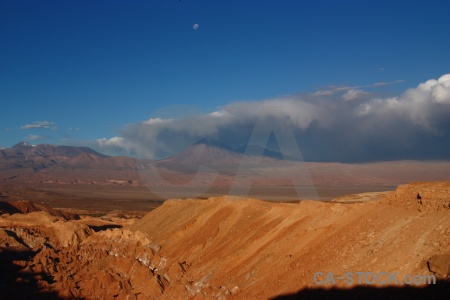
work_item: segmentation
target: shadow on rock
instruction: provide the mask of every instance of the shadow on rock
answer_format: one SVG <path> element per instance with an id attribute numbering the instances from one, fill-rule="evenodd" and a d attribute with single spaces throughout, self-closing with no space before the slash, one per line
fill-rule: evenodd
<path id="1" fill-rule="evenodd" d="M 31 273 L 22 271 L 23 267 L 20 266 L 20 261 L 29 261 L 36 253 L 25 248 L 9 247 L 2 247 L 0 250 L 0 294 L 2 299 L 60 299 L 55 292 L 51 291 L 49 285 L 54 282 L 52 276 L 45 273 Z"/>
<path id="2" fill-rule="evenodd" d="M 12 214 L 17 213 L 22 213 L 18 208 L 12 205 L 8 202 L 6 202 L 0 201 L 0 215 L 1 213 L 1 212 L 6 213 Z M 3 196 L 1 197 L 5 197 L 7 196 Z"/>
<path id="3" fill-rule="evenodd" d="M 95 232 L 103 231 L 109 229 L 121 228 L 124 226 L 118 225 L 103 225 L 99 226 L 87 225 Z"/>

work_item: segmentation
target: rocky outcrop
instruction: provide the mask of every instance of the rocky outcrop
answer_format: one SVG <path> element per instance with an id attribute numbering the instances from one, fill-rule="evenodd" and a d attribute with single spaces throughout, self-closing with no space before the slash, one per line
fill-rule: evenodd
<path id="1" fill-rule="evenodd" d="M 34 274 L 33 279 L 39 288 L 38 293 L 53 292 L 63 299 L 158 299 L 166 297 L 170 299 L 185 299 L 198 290 L 190 291 L 182 284 L 181 280 L 189 267 L 186 263 L 167 259 L 161 252 L 161 247 L 149 240 L 145 234 L 121 229 L 108 229 L 95 232 L 89 226 L 112 222 L 90 217 L 82 220 L 67 220 L 50 215 L 46 212 L 34 212 L 27 214 L 4 215 L 0 217 L 0 259 L 4 260 L 4 250 L 30 253 L 28 257 L 12 261 L 15 266 L 20 268 L 22 274 Z M 15 283 L 23 282 L 24 278 L 8 278 Z M 10 284 L 0 279 L 0 290 Z M 13 297 L 19 295 L 24 296 L 13 291 L 9 291 Z M 38 294 L 27 294 L 29 298 Z"/>
<path id="2" fill-rule="evenodd" d="M 48 207 L 44 205 L 35 203 L 31 201 L 14 201 L 6 202 L 0 201 L 0 214 L 13 214 L 18 213 L 25 214 L 33 212 L 44 211 L 48 213 L 52 216 L 55 216 L 63 218 L 67 220 L 76 220 L 80 219 L 79 215 L 75 214 L 65 211 Z"/>
<path id="3" fill-rule="evenodd" d="M 450 277 L 450 254 L 436 254 L 438 255 L 433 255 L 427 263 L 430 271 L 442 278 L 446 278 Z"/>
<path id="4" fill-rule="evenodd" d="M 55 248 L 65 247 L 78 244 L 87 237 L 95 232 L 88 226 L 77 221 L 68 221 L 62 217 L 52 216 L 46 212 L 35 212 L 27 214 L 4 215 L 0 216 L 0 228 L 9 233 L 9 236 L 14 238 L 20 243 L 31 249 L 37 250 L 45 246 Z M 0 240 L 0 244 L 8 242 Z"/>
<path id="5" fill-rule="evenodd" d="M 388 203 L 391 205 L 408 209 L 417 210 L 421 212 L 428 211 L 450 211 L 450 181 L 444 181 L 440 182 L 420 182 L 407 184 L 399 186 L 396 190 L 388 194 L 384 197 L 383 202 Z"/>
<path id="6" fill-rule="evenodd" d="M 54 282 L 42 282 L 43 285 L 57 291 L 60 297 L 98 299 L 148 299 L 157 298 L 163 294 L 166 287 L 170 285 L 171 280 L 166 269 L 166 259 L 158 254 L 157 248 L 143 235 L 117 229 L 97 233 L 88 238 L 78 245 L 59 249 L 46 248 L 36 254 L 32 261 L 25 263 L 25 271 L 48 274 Z M 89 278 L 96 278 L 90 281 Z"/>

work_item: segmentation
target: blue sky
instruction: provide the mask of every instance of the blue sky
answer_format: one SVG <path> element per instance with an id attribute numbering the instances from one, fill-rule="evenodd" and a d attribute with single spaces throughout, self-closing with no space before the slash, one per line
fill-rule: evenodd
<path id="1" fill-rule="evenodd" d="M 400 97 L 405 91 L 431 79 L 436 79 L 450 72 L 450 1 L 440 1 L 196 1 L 192 0 L 138 1 L 0 1 L 0 146 L 9 147 L 22 140 L 37 143 L 88 145 L 108 153 L 118 152 L 98 143 L 98 139 L 125 138 L 130 127 L 151 118 L 157 112 L 172 106 L 189 105 L 207 114 L 238 102 L 249 103 L 290 96 L 337 94 L 353 90 L 353 95 L 374 98 Z"/>

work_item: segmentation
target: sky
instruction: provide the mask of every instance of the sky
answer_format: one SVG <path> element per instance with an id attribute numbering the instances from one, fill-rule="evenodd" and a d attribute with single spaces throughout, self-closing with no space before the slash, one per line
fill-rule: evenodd
<path id="1" fill-rule="evenodd" d="M 158 158 L 173 154 L 205 137 L 215 138 L 232 147 L 238 147 L 250 142 L 276 149 L 287 131 L 290 139 L 294 138 L 306 160 L 359 162 L 401 159 L 450 159 L 450 77 L 450 1 L 346 1 L 270 1 L 266 0 L 250 1 L 219 0 L 111 1 L 12 1 L 0 0 L 0 147 L 10 147 L 20 141 L 66 145 L 88 146 L 106 154 Z"/>

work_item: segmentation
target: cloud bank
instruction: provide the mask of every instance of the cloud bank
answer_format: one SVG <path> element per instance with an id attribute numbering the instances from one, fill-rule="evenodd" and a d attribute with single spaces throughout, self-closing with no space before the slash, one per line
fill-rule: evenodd
<path id="1" fill-rule="evenodd" d="M 378 82 L 373 84 L 374 87 L 378 87 L 383 86 L 392 85 L 404 82 L 404 80 L 394 80 L 396 81 L 386 82 Z"/>
<path id="2" fill-rule="evenodd" d="M 36 140 L 41 140 L 45 139 L 45 136 L 33 134 L 29 134 L 26 138 L 27 140 L 38 141 Z"/>
<path id="3" fill-rule="evenodd" d="M 53 122 L 43 121 L 37 121 L 30 124 L 27 124 L 20 127 L 20 129 L 26 130 L 39 128 L 50 129 L 57 129 L 57 127 Z"/>
<path id="4" fill-rule="evenodd" d="M 381 161 L 401 159 L 450 159 L 450 73 L 436 80 L 432 79 L 406 91 L 397 97 L 385 98 L 378 98 L 357 87 L 336 87 L 328 93 L 321 91 L 307 95 L 294 96 L 259 101 L 231 103 L 212 113 L 200 113 L 173 118 L 158 116 L 128 126 L 121 131 L 117 137 L 96 140 L 99 150 L 149 158 L 158 158 L 173 155 L 204 137 L 212 137 L 234 148 L 247 144 L 250 139 L 275 150 L 278 142 L 284 138 L 283 131 L 289 138 L 293 136 L 306 161 L 333 161 L 350 162 Z M 258 137 L 259 132 L 274 131 L 269 140 Z M 284 154 L 289 155 L 290 149 L 283 148 Z"/>

